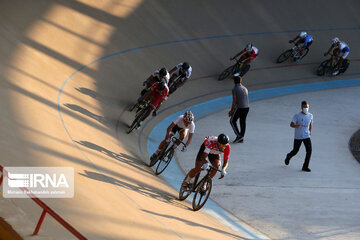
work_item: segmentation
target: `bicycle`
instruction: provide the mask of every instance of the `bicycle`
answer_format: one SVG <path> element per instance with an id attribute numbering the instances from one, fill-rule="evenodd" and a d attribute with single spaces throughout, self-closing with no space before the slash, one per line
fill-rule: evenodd
<path id="1" fill-rule="evenodd" d="M 326 74 L 331 75 L 335 72 L 338 61 L 336 60 L 335 59 L 332 54 L 329 55 L 332 56 L 328 59 L 322 62 L 317 69 L 317 74 L 318 76 L 322 76 Z M 344 59 L 342 65 L 339 70 L 339 74 L 342 73 L 344 73 L 347 69 L 350 63 L 351 62 L 347 59 Z"/>
<path id="2" fill-rule="evenodd" d="M 226 69 L 219 75 L 218 80 L 221 81 L 227 78 L 227 77 L 236 73 L 239 73 L 242 78 L 247 72 L 248 72 L 250 68 L 250 64 L 248 64 L 245 66 L 243 66 L 244 62 L 248 59 L 241 61 L 239 59 L 235 59 L 236 61 L 236 63 L 235 64 L 231 66 Z M 241 69 L 243 70 L 240 70 Z"/>
<path id="3" fill-rule="evenodd" d="M 174 80 L 170 80 L 168 85 L 169 91 L 168 97 L 169 96 L 176 91 L 178 82 L 184 77 L 180 74 L 181 75 L 176 76 Z"/>
<path id="4" fill-rule="evenodd" d="M 208 163 L 207 168 L 203 169 L 204 167 L 203 165 L 202 170 L 206 170 L 207 172 L 205 176 L 198 182 L 200 176 L 199 172 L 195 177 L 194 182 L 189 184 L 186 184 L 185 180 L 187 176 L 186 175 L 182 183 L 179 193 L 179 200 L 181 201 L 185 200 L 193 191 L 195 193 L 193 198 L 192 205 L 194 211 L 198 211 L 199 210 L 204 206 L 210 195 L 212 187 L 212 179 L 210 176 L 211 170 L 215 170 L 219 172 L 221 172 L 222 171 L 214 167 L 210 164 L 209 165 Z"/>
<path id="5" fill-rule="evenodd" d="M 168 148 L 169 144 L 170 146 L 170 141 L 166 146 L 165 145 L 159 154 L 159 157 L 153 161 L 150 162 L 149 166 L 151 167 L 158 163 L 156 168 L 155 173 L 157 175 L 161 174 L 167 167 L 170 163 L 174 155 L 175 151 L 179 144 L 182 144 L 185 148 L 186 146 L 186 144 L 179 139 L 174 136 L 173 135 L 170 139 L 170 140 L 172 143 L 172 145 Z"/>
<path id="6" fill-rule="evenodd" d="M 146 93 L 152 86 L 153 85 L 148 86 L 146 81 L 144 81 L 143 84 L 144 88 L 141 93 L 140 96 L 132 106 L 129 106 L 128 110 L 131 112 L 136 108 L 138 108 L 137 113 L 140 109 L 139 108 L 140 105 L 138 104 L 143 100 Z"/>
<path id="7" fill-rule="evenodd" d="M 298 45 L 295 45 L 295 46 L 288 50 L 287 50 L 281 54 L 280 55 L 277 59 L 276 62 L 279 63 L 285 62 L 288 58 L 292 57 L 294 61 L 299 61 L 305 57 L 308 53 L 309 52 L 309 48 L 307 46 L 301 53 L 300 50 L 301 46 L 300 48 Z"/>
<path id="8" fill-rule="evenodd" d="M 140 126 L 140 122 L 141 122 L 146 119 L 143 119 L 146 113 L 151 106 L 150 105 L 151 100 L 147 100 L 143 105 L 139 105 L 137 112 L 135 116 L 135 118 L 131 125 L 129 127 L 127 134 L 131 133 L 133 130 L 139 126 Z"/>

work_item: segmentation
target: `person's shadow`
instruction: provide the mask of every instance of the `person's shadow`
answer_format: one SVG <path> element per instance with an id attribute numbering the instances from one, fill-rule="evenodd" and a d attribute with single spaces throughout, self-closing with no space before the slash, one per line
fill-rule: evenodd
<path id="1" fill-rule="evenodd" d="M 107 149 L 93 143 L 86 141 L 76 141 L 76 143 L 77 143 L 88 148 L 95 150 L 109 157 L 127 164 L 139 170 L 150 173 L 152 172 L 149 168 L 144 168 L 145 164 L 140 160 L 129 155 L 124 153 L 115 153 Z"/>
<path id="2" fill-rule="evenodd" d="M 97 93 L 97 92 L 94 91 L 87 88 L 80 87 L 82 88 L 75 88 L 76 90 L 85 95 L 87 95 L 95 99 L 97 99 L 99 97 Z"/>
<path id="3" fill-rule="evenodd" d="M 73 104 L 63 104 L 67 107 L 71 109 L 89 117 L 96 120 L 97 121 L 102 124 L 109 127 L 109 124 L 107 120 L 102 116 L 97 115 L 80 106 Z"/>
<path id="4" fill-rule="evenodd" d="M 102 182 L 109 183 L 116 186 L 134 191 L 143 195 L 149 197 L 156 199 L 162 202 L 171 204 L 180 208 L 187 208 L 181 203 L 173 196 L 159 188 L 149 185 L 144 182 L 134 180 L 130 181 L 122 181 L 117 178 L 112 177 L 107 175 L 85 170 L 84 173 L 79 173 L 79 175 Z M 126 176 L 123 177 L 126 178 Z"/>

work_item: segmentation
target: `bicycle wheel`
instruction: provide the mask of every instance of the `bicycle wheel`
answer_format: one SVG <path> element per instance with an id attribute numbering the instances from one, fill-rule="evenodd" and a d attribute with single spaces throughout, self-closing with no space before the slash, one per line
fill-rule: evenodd
<path id="1" fill-rule="evenodd" d="M 137 126 L 142 119 L 147 110 L 147 108 L 142 109 L 137 115 L 136 115 L 134 120 L 131 125 L 130 125 L 128 130 L 127 133 L 128 134 L 132 132 Z"/>
<path id="2" fill-rule="evenodd" d="M 135 128 L 138 123 L 137 118 L 135 118 L 131 125 L 130 125 L 128 130 L 127 133 L 128 134 L 130 134 Z"/>
<path id="3" fill-rule="evenodd" d="M 277 59 L 277 63 L 281 63 L 287 60 L 292 54 L 292 49 L 290 49 L 286 51 L 281 54 Z"/>
<path id="4" fill-rule="evenodd" d="M 319 65 L 319 67 L 317 69 L 317 75 L 319 76 L 323 76 L 325 74 L 329 67 L 330 60 L 329 59 L 324 61 Z"/>
<path id="5" fill-rule="evenodd" d="M 174 149 L 173 146 L 168 149 L 167 149 L 162 158 L 159 159 L 158 164 L 156 168 L 155 174 L 158 175 L 162 173 L 167 167 L 171 161 L 173 157 L 174 153 Z"/>
<path id="6" fill-rule="evenodd" d="M 235 66 L 234 64 L 233 66 L 231 66 L 226 69 L 219 75 L 218 80 L 221 81 L 225 79 L 231 74 L 232 74 Z"/>
<path id="7" fill-rule="evenodd" d="M 212 179 L 209 177 L 202 179 L 201 183 L 198 186 L 195 191 L 195 193 L 192 204 L 193 210 L 196 211 L 200 210 L 204 205 L 208 199 L 210 195 L 212 187 Z"/>
<path id="8" fill-rule="evenodd" d="M 186 175 L 181 185 L 179 193 L 179 200 L 182 201 L 186 199 L 192 192 L 192 188 L 191 184 L 187 184 L 186 185 L 185 180 L 187 176 L 188 175 Z"/>
<path id="9" fill-rule="evenodd" d="M 134 105 L 130 106 L 128 110 L 131 112 L 136 108 L 139 106 L 137 101 Z"/>

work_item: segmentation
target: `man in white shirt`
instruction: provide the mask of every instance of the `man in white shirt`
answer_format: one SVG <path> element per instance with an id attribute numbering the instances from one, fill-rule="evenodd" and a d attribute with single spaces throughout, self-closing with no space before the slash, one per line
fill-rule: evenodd
<path id="1" fill-rule="evenodd" d="M 306 101 L 302 101 L 301 105 L 302 107 L 302 111 L 294 115 L 289 127 L 295 128 L 295 136 L 294 141 L 293 150 L 286 155 L 285 164 L 288 165 L 290 161 L 290 159 L 298 153 L 300 147 L 302 142 L 304 143 L 306 150 L 306 155 L 302 170 L 306 172 L 311 172 L 311 169 L 309 168 L 309 164 L 312 151 L 312 146 L 310 136 L 311 138 L 311 133 L 313 122 L 313 115 L 308 112 L 309 108 L 309 103 Z"/>

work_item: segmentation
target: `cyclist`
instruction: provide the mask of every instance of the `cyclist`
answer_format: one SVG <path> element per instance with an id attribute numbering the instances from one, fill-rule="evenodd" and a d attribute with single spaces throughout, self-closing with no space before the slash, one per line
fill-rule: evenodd
<path id="1" fill-rule="evenodd" d="M 137 127 L 137 128 L 141 127 L 142 123 L 150 114 L 153 110 L 153 116 L 156 116 L 156 112 L 159 108 L 162 102 L 167 99 L 168 91 L 169 91 L 167 85 L 164 81 L 162 81 L 154 84 L 146 93 L 141 103 L 140 101 L 140 104 L 142 104 L 146 101 L 152 99 L 148 110 L 145 114 L 142 121 L 141 121 Z"/>
<path id="2" fill-rule="evenodd" d="M 205 138 L 205 140 L 201 146 L 197 155 L 195 166 L 195 168 L 191 169 L 187 175 L 185 181 L 186 184 L 189 184 L 192 178 L 193 178 L 200 172 L 203 165 L 207 162 L 206 158 L 208 158 L 210 162 L 215 168 L 220 169 L 221 165 L 221 158 L 220 154 L 223 153 L 224 155 L 223 165 L 221 171 L 221 175 L 220 180 L 226 175 L 226 170 L 228 166 L 229 157 L 231 148 L 229 144 L 229 137 L 222 133 L 218 137 L 214 136 L 210 136 Z M 212 169 L 210 176 L 212 179 L 216 175 L 217 171 Z"/>
<path id="3" fill-rule="evenodd" d="M 326 56 L 330 53 L 332 49 L 334 49 L 333 54 L 333 60 L 338 60 L 338 62 L 334 70 L 333 74 L 334 76 L 339 74 L 339 70 L 343 63 L 345 59 L 346 59 L 350 52 L 350 48 L 349 47 L 345 42 L 341 41 L 340 41 L 338 37 L 336 37 L 332 39 L 332 44 L 328 51 L 325 54 L 324 52 L 324 56 Z"/>
<path id="4" fill-rule="evenodd" d="M 169 72 L 171 76 L 169 82 L 170 91 L 169 94 L 171 94 L 177 90 L 175 89 L 182 87 L 190 77 L 192 73 L 192 67 L 186 62 L 182 62 L 180 63 L 172 69 Z M 179 79 L 174 87 L 170 87 L 173 82 L 179 75 Z"/>
<path id="5" fill-rule="evenodd" d="M 259 50 L 254 46 L 250 43 L 248 43 L 244 49 L 233 57 L 230 58 L 230 60 L 233 60 L 239 56 L 240 56 L 239 61 L 239 62 L 243 62 L 237 72 L 241 71 L 241 76 L 242 76 L 249 70 L 250 66 L 249 64 L 256 59 L 256 58 L 259 54 Z"/>
<path id="6" fill-rule="evenodd" d="M 165 138 L 160 144 L 158 148 L 153 154 L 150 159 L 152 160 L 150 161 L 154 161 L 159 157 L 158 155 L 161 151 L 170 141 L 171 136 L 175 135 L 178 131 L 179 133 L 179 138 L 182 142 L 184 139 L 189 131 L 189 135 L 186 144 L 187 145 L 183 147 L 182 151 L 185 151 L 188 146 L 190 145 L 195 129 L 194 116 L 192 112 L 191 111 L 187 111 L 182 115 L 178 116 L 169 126 L 167 129 Z"/>
<path id="7" fill-rule="evenodd" d="M 142 90 L 141 95 L 141 96 L 145 96 L 144 95 L 155 83 L 163 81 L 167 84 L 168 84 L 170 76 L 170 75 L 166 68 L 164 66 L 163 68 L 156 70 L 143 82 L 143 85 L 146 87 Z"/>
<path id="8" fill-rule="evenodd" d="M 300 54 L 301 57 L 303 52 L 305 48 L 309 48 L 313 41 L 313 37 L 309 34 L 306 32 L 299 32 L 301 33 L 294 38 L 295 39 L 289 40 L 289 43 L 293 43 L 297 46 L 301 44 L 303 45 L 299 48 Z M 300 58 L 298 58 L 295 60 L 300 60 Z"/>

